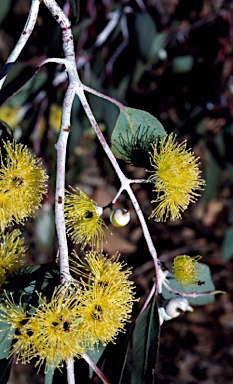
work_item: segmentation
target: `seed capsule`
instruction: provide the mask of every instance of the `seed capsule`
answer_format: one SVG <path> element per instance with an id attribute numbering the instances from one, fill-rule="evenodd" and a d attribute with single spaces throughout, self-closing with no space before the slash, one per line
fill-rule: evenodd
<path id="1" fill-rule="evenodd" d="M 129 223 L 130 219 L 130 212 L 127 210 L 123 208 L 116 208 L 118 209 L 113 209 L 110 214 L 110 220 L 113 225 L 117 227 L 121 227 L 125 226 Z"/>
<path id="2" fill-rule="evenodd" d="M 188 300 L 184 297 L 178 297 L 176 298 L 170 299 L 166 306 L 166 312 L 169 317 L 172 318 L 178 317 L 182 312 L 187 312 L 185 311 L 193 312 L 193 309 L 189 304 Z"/>

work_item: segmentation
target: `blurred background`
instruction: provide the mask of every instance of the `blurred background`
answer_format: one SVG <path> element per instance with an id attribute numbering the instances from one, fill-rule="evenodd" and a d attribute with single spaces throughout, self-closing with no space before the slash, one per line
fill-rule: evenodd
<path id="1" fill-rule="evenodd" d="M 148 219 L 148 226 L 160 259 L 170 270 L 174 256 L 181 254 L 202 255 L 202 262 L 209 266 L 216 289 L 226 291 L 227 295 L 218 295 L 215 302 L 203 307 L 196 307 L 195 312 L 163 324 L 161 331 L 160 349 L 155 383 L 190 384 L 228 384 L 233 383 L 233 301 L 233 199 L 233 57 L 232 50 L 233 28 L 233 3 L 229 0 L 136 0 L 132 1 L 90 0 L 80 1 L 77 15 L 71 14 L 69 2 L 59 0 L 59 4 L 72 22 L 77 65 L 81 79 L 85 84 L 118 100 L 127 106 L 147 111 L 160 120 L 167 133 L 175 132 L 178 141 L 187 140 L 187 144 L 200 158 L 203 177 L 206 181 L 206 187 L 197 203 L 191 204 L 180 220 L 158 223 Z M 28 75 L 37 63 L 48 57 L 63 57 L 60 28 L 42 3 L 36 26 L 19 58 L 12 68 L 0 96 L 0 118 L 8 123 L 15 138 L 31 147 L 36 155 L 40 156 L 50 177 L 48 197 L 34 219 L 29 221 L 21 228 L 29 248 L 29 259 L 31 264 L 49 262 L 55 259 L 57 248 L 54 224 L 54 200 L 56 161 L 56 152 L 54 146 L 58 137 L 62 103 L 67 84 L 66 75 L 61 67 L 54 64 L 47 64 L 27 83 Z M 96 138 L 80 105 L 79 100 L 75 99 L 72 114 L 72 123 L 67 156 L 67 185 L 78 186 L 100 205 L 105 206 L 112 200 L 119 186 L 117 177 Z M 114 236 L 106 232 L 107 240 L 104 249 L 110 256 L 119 250 L 122 258 L 133 268 L 133 278 L 137 287 L 138 295 L 144 300 L 149 292 L 154 273 L 153 264 L 135 213 L 127 196 L 122 194 L 117 204 L 132 211 L 130 224 L 123 228 L 111 228 L 108 213 L 104 217 Z M 0 59 L 1 69 L 15 45 L 24 27 L 30 8 L 30 0 L 8 0 L 0 3 Z M 109 102 L 92 95 L 87 95 L 92 109 L 106 139 L 110 142 L 112 131 L 118 115 L 118 108 Z M 33 383 L 43 383 L 42 375 L 36 375 L 32 367 L 18 365 L 13 369 L 10 384 Z M 133 187 L 146 218 L 152 211 L 153 192 L 150 185 L 134 185 Z M 130 178 L 147 177 L 144 168 L 134 168 L 120 161 L 120 166 Z M 127 364 L 123 383 L 130 383 L 130 360 Z"/>

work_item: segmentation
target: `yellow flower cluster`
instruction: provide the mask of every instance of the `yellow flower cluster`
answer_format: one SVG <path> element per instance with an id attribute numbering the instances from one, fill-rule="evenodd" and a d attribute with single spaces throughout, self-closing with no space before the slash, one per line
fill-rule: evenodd
<path id="1" fill-rule="evenodd" d="M 174 278 L 183 286 L 188 286 L 194 284 L 198 284 L 199 279 L 198 278 L 199 273 L 201 268 L 198 264 L 198 262 L 201 258 L 201 256 L 189 257 L 191 256 L 185 255 L 179 255 L 174 258 L 173 269 Z"/>
<path id="2" fill-rule="evenodd" d="M 84 350 L 81 344 L 81 335 L 79 329 L 79 321 L 77 316 L 78 306 L 77 292 L 73 290 L 69 290 L 69 286 L 64 289 L 56 288 L 49 303 L 39 295 L 40 301 L 38 308 L 33 308 L 34 314 L 24 310 L 21 304 L 16 305 L 12 298 L 6 297 L 4 305 L 0 305 L 0 321 L 9 324 L 9 329 L 15 329 L 15 333 L 9 333 L 14 342 L 11 349 L 10 354 L 17 353 L 17 360 L 22 360 L 23 364 L 28 362 L 33 358 L 37 358 L 36 366 L 40 367 L 45 361 L 45 372 L 51 366 L 61 367 L 66 360 L 76 357 L 80 357 Z"/>
<path id="3" fill-rule="evenodd" d="M 66 229 L 68 234 L 75 243 L 80 243 L 83 250 L 88 243 L 93 247 L 101 248 L 103 241 L 105 237 L 103 227 L 106 226 L 103 220 L 100 216 L 99 207 L 98 208 L 97 204 L 78 188 L 75 189 L 71 188 L 72 192 L 67 191 L 65 198 L 65 205 L 64 209 L 66 222 Z"/>
<path id="4" fill-rule="evenodd" d="M 201 190 L 205 182 L 200 176 L 200 171 L 198 167 L 198 160 L 191 151 L 186 149 L 187 144 L 185 141 L 179 144 L 175 142 L 175 136 L 171 134 L 172 135 L 166 135 L 155 143 L 152 147 L 152 152 L 150 152 L 150 160 L 153 171 L 147 171 L 152 173 L 148 180 L 154 182 L 157 195 L 156 199 L 151 201 L 157 204 L 150 217 L 151 219 L 152 217 L 157 221 L 164 221 L 169 218 L 173 220 L 181 218 L 181 212 L 187 209 L 189 203 L 196 201 L 199 195 L 196 191 Z"/>
<path id="5" fill-rule="evenodd" d="M 10 233 L 2 236 L 2 241 L 0 244 L 0 287 L 4 283 L 7 277 L 15 271 L 25 266 L 25 253 L 27 249 L 24 243 L 24 239 L 19 235 L 21 234 L 20 230 L 16 229 Z"/>
<path id="6" fill-rule="evenodd" d="M 118 333 L 124 331 L 124 324 L 130 319 L 133 303 L 135 301 L 132 282 L 127 279 L 131 271 L 115 257 L 109 259 L 100 253 L 92 251 L 86 254 L 85 262 L 80 261 L 76 254 L 73 255 L 76 259 L 72 270 L 84 277 L 79 282 L 74 279 L 65 286 L 55 289 L 50 301 L 48 302 L 39 294 L 39 304 L 37 308 L 31 307 L 29 311 L 25 310 L 21 303 L 15 304 L 13 297 L 6 296 L 0 307 L 0 322 L 8 326 L 9 336 L 13 343 L 9 354 L 17 353 L 17 359 L 27 363 L 32 359 L 36 359 L 36 366 L 40 367 L 45 363 L 45 372 L 51 367 L 62 367 L 65 361 L 81 357 L 84 352 L 92 348 L 99 343 L 106 344 L 114 341 Z"/>
<path id="7" fill-rule="evenodd" d="M 106 344 L 110 341 L 113 342 L 118 333 L 124 330 L 124 324 L 129 320 L 132 309 L 134 299 L 133 288 L 133 283 L 128 280 L 130 269 L 126 267 L 124 263 L 117 261 L 118 255 L 113 256 L 110 260 L 101 253 L 93 251 L 86 253 L 85 262 L 81 263 L 76 255 L 79 266 L 76 262 L 76 267 L 72 268 L 76 272 L 89 278 L 87 282 L 81 281 L 82 291 L 79 298 L 80 302 L 79 312 L 80 318 L 80 328 L 84 334 L 84 338 L 89 340 L 91 348 L 100 341 L 102 344 Z"/>
<path id="8" fill-rule="evenodd" d="M 0 182 L 0 228 L 3 232 L 5 228 L 14 222 L 18 223 L 29 217 L 33 216 L 36 209 L 40 206 L 43 195 L 46 193 L 47 189 L 44 183 L 48 178 L 41 165 L 39 158 L 34 158 L 27 147 L 14 141 L 12 142 L 8 141 L 4 143 L 4 147 L 6 154 L 5 159 L 1 153 Z"/>

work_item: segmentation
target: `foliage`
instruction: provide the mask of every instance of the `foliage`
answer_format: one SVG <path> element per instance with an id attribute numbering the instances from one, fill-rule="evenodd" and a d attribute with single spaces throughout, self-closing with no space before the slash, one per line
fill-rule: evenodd
<path id="1" fill-rule="evenodd" d="M 192 213 L 193 203 L 206 212 L 217 193 L 221 195 L 224 170 L 228 170 L 228 190 L 232 190 L 232 128 L 230 82 L 227 70 L 231 63 L 230 50 L 230 20 L 228 13 L 230 6 L 227 2 L 219 10 L 217 4 L 199 10 L 198 6 L 180 1 L 175 9 L 174 2 L 165 10 L 149 2 L 101 2 L 82 4 L 76 1 L 34 0 L 24 8 L 25 17 L 14 32 L 10 27 L 18 17 L 17 2 L 12 0 L 7 7 L 2 1 L 0 12 L 6 35 L 11 36 L 13 55 L 0 51 L 2 63 L 0 103 L 1 145 L 0 186 L 1 252 L 1 264 L 0 343 L 1 384 L 7 383 L 14 352 L 18 351 L 17 359 L 34 364 L 45 375 L 45 383 L 68 381 L 78 381 L 81 373 L 84 382 L 94 382 L 97 374 L 104 383 L 120 384 L 128 374 L 133 384 L 154 383 L 161 324 L 196 305 L 205 305 L 214 301 L 215 289 L 209 266 L 198 262 L 200 253 L 197 246 L 188 250 L 192 255 L 176 256 L 172 269 L 172 256 L 164 267 L 157 256 L 168 247 L 164 228 L 173 229 L 171 221 L 189 220 L 188 207 Z M 131 233 L 139 224 L 142 232 L 135 256 L 129 258 L 130 269 L 121 259 L 126 255 L 114 252 L 109 239 L 119 233 L 133 243 Z M 153 260 L 153 276 L 148 283 L 147 292 L 140 302 L 134 279 L 134 269 L 145 262 L 142 255 Z M 227 209 L 229 227 L 223 241 L 223 258 L 228 261 L 232 256 L 232 211 Z M 22 235 L 29 241 L 29 256 L 25 257 L 26 245 L 15 228 L 26 221 Z M 147 203 L 135 196 L 133 184 L 138 184 L 145 193 Z M 205 183 L 201 176 L 201 160 L 205 164 L 206 189 L 199 203 L 197 203 Z M 94 199 L 100 183 L 104 190 L 113 192 Z M 127 220 L 118 222 L 115 212 L 128 213 Z M 168 304 L 176 303 L 174 313 L 168 312 Z M 119 252 L 123 242 L 116 240 Z M 130 374 L 127 364 L 132 356 Z M 129 195 L 128 203 L 122 191 Z M 177 251 L 172 243 L 170 249 Z M 209 35 L 214 43 L 209 44 Z M 177 236 L 182 239 L 182 230 Z M 17 43 L 21 32 L 21 43 Z"/>

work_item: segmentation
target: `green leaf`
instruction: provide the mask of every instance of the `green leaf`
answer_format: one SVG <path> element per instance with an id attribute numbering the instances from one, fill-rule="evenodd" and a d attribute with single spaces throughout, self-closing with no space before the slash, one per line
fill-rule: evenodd
<path id="1" fill-rule="evenodd" d="M 98 363 L 98 365 L 111 384 L 120 384 L 122 380 L 123 375 L 126 361 L 128 353 L 129 345 L 132 334 L 134 327 L 134 323 L 130 323 L 126 325 L 126 333 L 120 333 L 117 337 L 115 344 L 109 343 L 105 349 Z"/>
<path id="2" fill-rule="evenodd" d="M 12 365 L 13 359 L 12 357 L 9 359 L 4 359 L 0 360 L 0 383 L 3 384 L 7 384 L 9 379 L 11 367 Z"/>
<path id="3" fill-rule="evenodd" d="M 49 300 L 54 292 L 54 288 L 60 284 L 60 277 L 59 270 L 55 268 L 54 263 L 50 263 L 39 266 L 26 267 L 14 272 L 7 280 L 2 287 L 3 291 L 4 289 L 8 295 L 12 295 L 14 300 L 16 304 L 21 302 L 24 308 L 25 308 L 31 305 L 36 307 L 38 304 L 38 296 L 37 292 L 41 292 L 42 296 L 44 296 Z M 4 292 L 1 292 L 0 299 L 4 299 Z"/>
<path id="4" fill-rule="evenodd" d="M 0 322 L 0 359 L 8 358 L 10 349 L 12 343 L 12 339 L 11 336 L 15 333 L 15 329 L 9 329 L 9 324 L 7 323 Z"/>
<path id="5" fill-rule="evenodd" d="M 159 344 L 159 334 L 160 330 L 158 313 L 156 301 L 156 298 L 154 297 L 147 307 L 142 313 L 137 320 L 133 336 L 133 361 L 132 380 L 132 384 L 148 384 L 154 382 L 154 378 L 153 373 L 155 369 L 157 357 L 158 348 Z"/>
<path id="6" fill-rule="evenodd" d="M 78 19 L 79 15 L 79 1 L 77 0 L 69 0 L 70 5 L 73 16 L 74 19 Z"/>
<path id="7" fill-rule="evenodd" d="M 111 141 L 113 154 L 118 158 L 122 159 L 128 162 L 127 160 L 128 156 L 127 150 L 130 145 L 135 142 L 135 138 L 139 130 L 139 128 L 142 133 L 145 128 L 146 137 L 152 136 L 154 141 L 155 140 L 164 136 L 165 135 L 165 131 L 161 123 L 153 116 L 149 113 L 142 110 L 125 107 L 125 108 L 121 110 L 112 133 Z M 144 134 L 140 133 L 140 136 L 143 146 L 143 135 Z M 153 143 L 145 143 L 147 146 Z"/>
<path id="8" fill-rule="evenodd" d="M 210 152 L 208 159 L 206 167 L 205 176 L 206 185 L 202 197 L 203 201 L 207 203 L 214 197 L 217 191 L 223 175 L 223 170 L 217 162 L 211 153 Z"/>
<path id="9" fill-rule="evenodd" d="M 227 261 L 231 259 L 233 256 L 233 226 L 229 227 L 226 232 L 223 240 L 222 249 L 222 255 L 223 259 Z"/>
<path id="10" fill-rule="evenodd" d="M 44 384 L 52 384 L 53 382 L 53 377 L 55 369 L 55 367 L 49 367 L 48 371 L 45 373 Z"/>
<path id="11" fill-rule="evenodd" d="M 188 55 L 184 56 L 182 56 L 174 58 L 172 62 L 172 69 L 174 73 L 185 73 L 191 71 L 191 70 L 193 67 L 194 63 L 194 59 L 192 56 Z"/>
<path id="12" fill-rule="evenodd" d="M 151 16 L 147 13 L 137 13 L 135 16 L 135 35 L 137 39 L 137 46 L 142 58 L 146 61 L 147 61 L 153 43 L 157 33 L 157 29 L 155 24 Z"/>
<path id="13" fill-rule="evenodd" d="M 28 97 L 38 90 L 45 82 L 47 78 L 47 76 L 45 72 L 38 73 L 39 67 L 33 67 L 35 68 L 30 68 L 22 72 L 19 77 L 14 80 L 6 85 L 2 90 L 0 96 L 0 106 L 4 103 L 10 98 L 14 96 L 14 102 L 10 105 L 15 106 L 23 105 L 27 101 Z M 34 76 L 37 74 L 36 78 Z"/>
<path id="14" fill-rule="evenodd" d="M 199 277 L 200 279 L 200 285 L 196 284 L 191 285 L 188 287 L 180 285 L 174 278 L 172 274 L 168 273 L 168 278 L 170 278 L 169 283 L 170 287 L 175 290 L 184 293 L 202 293 L 214 291 L 215 287 L 213 283 L 209 267 L 206 265 L 201 263 L 197 263 L 197 267 L 199 267 L 200 271 Z M 207 295 L 194 298 L 192 297 L 187 297 L 190 304 L 195 305 L 200 305 L 198 306 L 205 305 L 211 303 L 215 301 L 215 294 L 211 295 Z M 166 299 L 177 297 L 177 294 L 172 293 L 163 287 L 162 295 Z"/>
<path id="15" fill-rule="evenodd" d="M 160 58 L 161 50 L 162 50 L 164 45 L 165 35 L 164 33 L 158 33 L 154 38 L 152 42 L 148 57 L 148 63 L 153 64 L 155 64 Z M 166 52 L 165 53 L 166 55 Z"/>
<path id="16" fill-rule="evenodd" d="M 0 25 L 2 21 L 3 21 L 7 14 L 11 6 L 11 2 L 12 3 L 10 0 L 4 0 L 0 2 Z M 4 43 L 7 44 L 7 42 Z"/>

